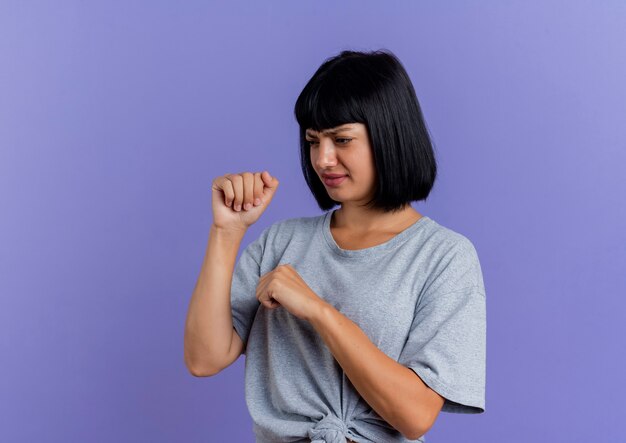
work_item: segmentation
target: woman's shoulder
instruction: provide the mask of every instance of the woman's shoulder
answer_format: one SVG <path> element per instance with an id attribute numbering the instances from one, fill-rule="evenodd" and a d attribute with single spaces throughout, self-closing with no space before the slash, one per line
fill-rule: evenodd
<path id="1" fill-rule="evenodd" d="M 275 221 L 267 229 L 275 235 L 285 235 L 287 236 L 303 232 L 314 231 L 319 225 L 324 215 L 319 215 L 315 216 L 303 216 L 287 218 Z"/>
<path id="2" fill-rule="evenodd" d="M 475 249 L 473 242 L 465 234 L 450 227 L 443 225 L 429 217 L 428 232 L 425 238 L 426 242 L 433 248 L 437 249 L 441 252 L 448 251 L 452 249 L 457 250 L 461 249 L 470 250 Z"/>
<path id="3" fill-rule="evenodd" d="M 321 222 L 324 215 L 316 216 L 305 216 L 285 218 L 273 222 L 261 230 L 257 240 L 264 244 L 270 244 L 277 246 L 292 242 L 298 238 L 312 238 L 313 234 L 318 230 Z"/>
<path id="4" fill-rule="evenodd" d="M 469 287 L 480 287 L 480 292 L 484 294 L 484 284 L 478 251 L 473 241 L 465 234 L 457 230 L 432 221 L 429 233 L 420 253 L 421 258 L 429 268 L 430 280 L 435 280 L 439 283 L 425 285 L 442 292 Z"/>

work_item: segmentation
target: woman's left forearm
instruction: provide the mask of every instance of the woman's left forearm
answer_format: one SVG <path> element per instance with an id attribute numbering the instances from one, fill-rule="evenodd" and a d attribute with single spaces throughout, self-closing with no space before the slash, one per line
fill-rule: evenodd
<path id="1" fill-rule="evenodd" d="M 425 433 L 431 420 L 428 410 L 425 406 L 425 390 L 429 389 L 412 370 L 392 359 L 374 345 L 360 327 L 328 303 L 323 300 L 308 320 L 319 334 L 359 394 L 383 419 L 409 439 L 416 439 Z"/>

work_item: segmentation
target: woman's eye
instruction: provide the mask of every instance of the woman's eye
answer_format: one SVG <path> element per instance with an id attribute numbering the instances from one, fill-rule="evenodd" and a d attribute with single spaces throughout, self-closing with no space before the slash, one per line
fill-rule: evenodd
<path id="1" fill-rule="evenodd" d="M 337 138 L 336 141 L 338 144 L 345 145 L 349 143 L 352 139 L 350 138 Z M 317 141 L 307 140 L 308 145 L 311 147 L 318 144 L 318 142 Z"/>

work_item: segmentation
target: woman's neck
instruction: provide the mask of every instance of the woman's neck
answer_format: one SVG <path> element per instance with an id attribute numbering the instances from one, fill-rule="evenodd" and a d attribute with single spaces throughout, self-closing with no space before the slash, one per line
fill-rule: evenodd
<path id="1" fill-rule="evenodd" d="M 387 232 L 397 230 L 395 229 L 403 230 L 409 225 L 420 219 L 423 216 L 410 205 L 399 211 L 386 213 L 379 210 L 373 210 L 358 206 L 342 205 L 342 207 L 334 212 L 331 221 L 331 228 L 344 230 L 356 233 L 365 234 L 379 232 Z"/>

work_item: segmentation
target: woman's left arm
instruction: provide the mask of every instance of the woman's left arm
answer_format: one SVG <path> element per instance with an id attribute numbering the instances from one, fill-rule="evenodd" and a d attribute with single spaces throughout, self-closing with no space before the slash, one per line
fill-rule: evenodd
<path id="1" fill-rule="evenodd" d="M 313 291 L 291 265 L 283 263 L 260 277 L 256 292 L 257 299 L 268 309 L 284 308 L 297 317 L 309 322 L 322 338 L 360 395 L 383 419 L 409 439 L 417 439 L 426 433 L 432 426 L 444 403 L 444 398 L 427 386 L 415 372 L 394 360 L 376 347 L 359 327 Z"/>
<path id="2" fill-rule="evenodd" d="M 444 398 L 427 386 L 412 370 L 392 359 L 374 345 L 358 325 L 345 316 L 330 304 L 320 299 L 318 305 L 318 309 L 312 310 L 307 319 L 319 334 L 356 389 L 363 398 L 383 419 L 409 439 L 417 439 L 426 433 L 433 425 L 444 403 Z"/>

